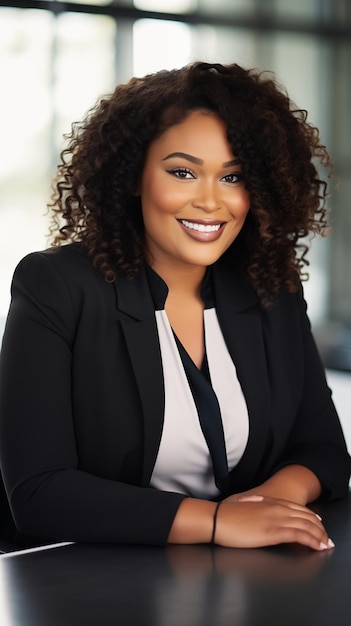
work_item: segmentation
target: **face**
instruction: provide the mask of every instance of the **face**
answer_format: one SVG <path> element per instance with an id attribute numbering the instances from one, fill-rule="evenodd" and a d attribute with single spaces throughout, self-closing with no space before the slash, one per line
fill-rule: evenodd
<path id="1" fill-rule="evenodd" d="M 226 136 L 226 127 L 223 121 L 213 114 L 201 111 L 194 111 L 185 120 L 169 129 L 151 143 L 148 151 L 139 189 L 141 196 L 142 210 L 145 229 L 146 257 L 156 271 L 187 266 L 208 266 L 215 262 L 233 242 L 241 230 L 249 209 L 249 198 L 241 172 L 241 165 L 233 154 Z"/>

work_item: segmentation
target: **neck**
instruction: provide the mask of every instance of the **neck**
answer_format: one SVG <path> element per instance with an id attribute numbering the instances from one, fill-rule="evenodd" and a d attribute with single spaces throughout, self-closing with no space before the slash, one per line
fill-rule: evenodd
<path id="1" fill-rule="evenodd" d="M 207 268 L 203 266 L 197 266 L 179 265 L 176 267 L 173 265 L 161 264 L 150 262 L 151 267 L 158 273 L 160 277 L 164 280 L 168 287 L 169 293 L 186 296 L 194 296 L 198 297 L 200 293 L 201 285 L 203 279 Z"/>

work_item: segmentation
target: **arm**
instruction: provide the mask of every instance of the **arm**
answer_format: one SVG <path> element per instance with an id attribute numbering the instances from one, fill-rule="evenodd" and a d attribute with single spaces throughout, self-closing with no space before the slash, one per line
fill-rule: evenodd
<path id="1" fill-rule="evenodd" d="M 217 519 L 215 542 L 220 545 L 238 547 L 255 547 L 295 542 L 320 551 L 334 546 L 318 517 L 304 505 L 319 498 L 324 490 L 324 497 L 337 497 L 346 493 L 350 472 L 350 461 L 338 418 L 326 385 L 323 368 L 311 334 L 303 300 L 299 300 L 304 372 L 304 384 L 294 423 L 281 458 L 277 460 L 275 473 L 258 486 L 228 498 L 221 503 Z M 168 540 L 175 543 L 193 543 L 211 540 L 215 507 L 213 503 L 200 503 L 196 500 L 186 499 L 181 504 L 175 517 Z"/>
<path id="2" fill-rule="evenodd" d="M 286 443 L 284 452 L 276 462 L 276 469 L 270 477 L 256 487 L 230 497 L 221 504 L 218 513 L 215 540 L 219 545 L 239 547 L 256 547 L 288 542 L 296 542 L 317 550 L 322 550 L 333 546 L 320 520 L 313 512 L 303 505 L 321 497 L 323 480 L 324 495 L 336 497 L 347 489 L 350 464 L 339 422 L 325 382 L 324 372 L 312 337 L 301 298 L 299 304 L 301 345 L 304 370 L 304 383 L 300 400 L 296 402 L 296 417 Z M 180 506 L 174 520 L 169 537 L 170 542 L 180 543 L 210 541 L 212 535 L 215 504 L 186 499 Z"/>
<path id="3" fill-rule="evenodd" d="M 231 496 L 229 500 L 236 501 L 244 496 L 258 494 L 281 500 L 286 500 L 305 505 L 319 498 L 330 499 L 341 497 L 347 492 L 351 466 L 339 420 L 325 378 L 324 369 L 315 344 L 306 312 L 306 305 L 301 293 L 288 301 L 288 309 L 283 311 L 275 318 L 273 309 L 271 326 L 277 328 L 281 319 L 293 322 L 284 332 L 290 335 L 290 341 L 296 344 L 296 351 L 291 343 L 289 349 L 285 348 L 292 365 L 290 374 L 293 384 L 295 375 L 302 376 L 302 393 L 291 393 L 289 409 L 295 403 L 295 417 L 288 431 L 284 449 L 271 469 L 269 478 L 260 482 L 254 487 Z M 274 343 L 284 345 L 284 334 Z M 276 352 L 271 359 L 275 363 Z M 284 426 L 284 420 L 282 416 L 280 423 Z M 297 306 L 297 314 L 294 313 L 295 306 Z"/>
<path id="4" fill-rule="evenodd" d="M 300 491 L 296 481 L 306 490 L 303 503 L 310 502 L 320 497 L 326 501 L 342 497 L 347 493 L 350 476 L 351 464 L 340 422 L 333 403 L 330 390 L 327 385 L 324 368 L 314 340 L 306 310 L 307 306 L 301 293 L 297 295 L 302 354 L 302 362 L 293 362 L 293 368 L 302 370 L 303 378 L 303 386 L 293 425 L 287 440 L 285 449 L 276 469 L 275 474 L 268 482 L 269 489 L 281 486 L 280 476 L 284 478 L 285 485 L 294 497 L 300 497 Z"/>
<path id="5" fill-rule="evenodd" d="M 174 519 L 168 539 L 169 543 L 207 543 L 213 540 L 218 545 L 229 547 L 250 548 L 296 542 L 319 551 L 334 547 L 325 530 L 319 517 L 308 509 L 295 503 L 253 495 L 248 497 L 244 500 L 235 502 L 228 499 L 220 503 L 218 510 L 216 503 L 187 498 L 182 502 Z"/>
<path id="6" fill-rule="evenodd" d="M 228 497 L 228 501 L 237 501 L 240 497 L 250 495 L 260 495 L 283 500 L 288 500 L 299 504 L 304 505 L 318 499 L 321 494 L 321 486 L 319 480 L 313 472 L 304 466 L 298 465 L 290 465 L 284 467 L 276 472 L 273 476 L 260 485 L 245 492 Z"/>
<path id="7" fill-rule="evenodd" d="M 86 332 L 80 339 L 79 367 L 77 368 L 77 344 L 83 311 L 90 317 L 92 307 L 84 308 L 91 288 L 95 299 L 94 283 L 95 275 L 87 262 L 79 273 L 70 256 L 70 265 L 62 272 L 62 264 L 53 261 L 50 255 L 34 254 L 22 261 L 15 273 L 12 290 L 12 301 L 4 336 L 0 368 L 0 453 L 2 474 L 16 524 L 21 532 L 28 535 L 56 540 L 165 544 L 177 508 L 184 497 L 180 494 L 162 492 L 121 481 L 109 471 L 99 476 L 93 471 L 83 471 L 80 455 L 82 436 L 94 450 L 98 438 L 94 434 L 104 414 L 103 400 L 93 409 L 93 413 L 101 411 L 88 426 L 83 425 L 77 439 L 74 418 L 78 408 L 82 412 L 82 393 L 77 395 L 77 384 L 86 389 L 84 359 L 88 361 L 86 370 L 100 368 L 87 357 L 89 345 L 99 343 L 100 335 Z M 121 422 L 119 433 L 123 436 L 123 413 L 118 406 L 118 382 L 114 380 L 113 397 L 117 398 L 111 409 L 113 417 Z M 95 399 L 94 376 L 90 376 L 90 399 Z M 79 292 L 88 279 L 92 281 L 81 296 Z M 77 275 L 74 283 L 70 278 L 74 271 Z M 76 373 L 72 387 L 73 365 Z M 112 299 L 115 290 L 110 286 Z"/>

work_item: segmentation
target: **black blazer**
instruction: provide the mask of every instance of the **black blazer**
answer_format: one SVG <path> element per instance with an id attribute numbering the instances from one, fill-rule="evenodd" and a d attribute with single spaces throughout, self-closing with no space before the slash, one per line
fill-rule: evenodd
<path id="1" fill-rule="evenodd" d="M 162 366 L 153 305 L 144 268 L 134 281 L 121 277 L 113 284 L 107 284 L 76 245 L 29 255 L 22 260 L 15 272 L 12 288 L 12 301 L 3 340 L 0 381 L 0 458 L 4 482 L 18 528 L 26 534 L 60 540 L 101 541 L 164 544 L 173 520 L 183 495 L 155 490 L 148 487 L 162 434 L 164 399 Z M 233 493 L 248 489 L 262 482 L 284 465 L 298 463 L 309 467 L 321 480 L 324 498 L 340 498 L 346 493 L 350 472 L 350 463 L 340 425 L 325 380 L 324 371 L 311 334 L 302 296 L 283 294 L 271 310 L 263 311 L 255 294 L 239 270 L 233 275 L 226 256 L 213 266 L 213 283 L 218 318 L 248 405 L 250 428 L 248 443 L 241 461 L 231 473 L 231 489 Z"/>

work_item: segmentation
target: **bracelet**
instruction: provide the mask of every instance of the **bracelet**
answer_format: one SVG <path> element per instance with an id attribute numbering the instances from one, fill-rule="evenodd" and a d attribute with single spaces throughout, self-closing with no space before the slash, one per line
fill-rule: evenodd
<path id="1" fill-rule="evenodd" d="M 214 513 L 213 518 L 213 526 L 211 539 L 210 543 L 213 544 L 215 543 L 216 526 L 217 522 L 217 518 L 219 509 L 222 503 L 221 501 L 217 503 Z"/>

